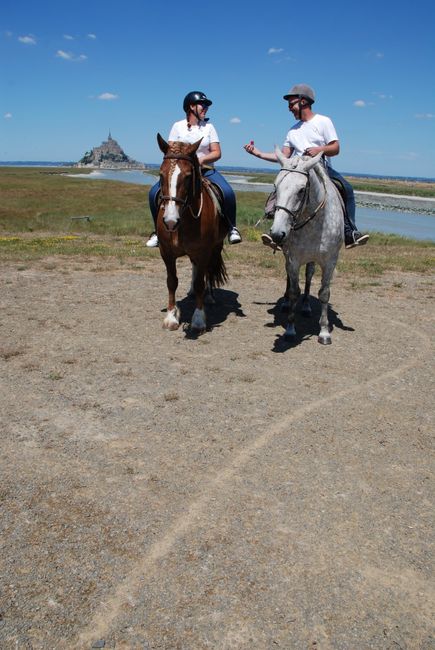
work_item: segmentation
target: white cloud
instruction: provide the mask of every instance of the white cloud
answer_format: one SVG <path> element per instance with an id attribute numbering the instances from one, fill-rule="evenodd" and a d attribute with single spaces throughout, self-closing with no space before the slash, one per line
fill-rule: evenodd
<path id="1" fill-rule="evenodd" d="M 269 47 L 268 53 L 269 55 L 273 54 L 277 54 L 282 52 L 285 50 L 282 48 L 277 48 L 271 47 L 270 49 Z"/>
<path id="2" fill-rule="evenodd" d="M 230 119 L 230 123 L 235 124 L 240 124 L 241 122 L 240 118 L 238 117 L 234 117 Z"/>
<path id="3" fill-rule="evenodd" d="M 91 33 L 89 33 L 88 35 L 87 33 L 87 38 L 94 40 L 97 38 L 95 34 Z"/>
<path id="4" fill-rule="evenodd" d="M 418 119 L 433 119 L 435 118 L 435 114 L 429 113 L 424 113 L 420 114 L 416 114 L 415 117 Z"/>
<path id="5" fill-rule="evenodd" d="M 4 114 L 4 118 L 7 119 L 11 119 L 12 117 L 12 113 L 8 112 Z"/>
<path id="6" fill-rule="evenodd" d="M 68 41 L 74 40 L 74 37 L 68 34 L 64 34 L 63 37 L 66 40 L 70 40 Z"/>
<path id="7" fill-rule="evenodd" d="M 97 97 L 97 98 L 101 100 L 109 101 L 118 99 L 120 97 L 117 95 L 112 93 L 106 92 L 101 94 Z"/>
<path id="8" fill-rule="evenodd" d="M 367 56 L 372 59 L 380 59 L 384 58 L 384 53 L 376 50 L 371 50 L 367 52 Z"/>
<path id="9" fill-rule="evenodd" d="M 401 160 L 411 161 L 411 162 L 416 160 L 420 157 L 418 153 L 414 152 L 410 151 L 412 152 L 402 152 L 404 153 L 400 155 L 397 157 Z"/>
<path id="10" fill-rule="evenodd" d="M 87 56 L 83 54 L 78 55 L 78 56 L 74 54 L 71 52 L 67 52 L 63 50 L 58 50 L 56 53 L 56 57 L 66 60 L 71 61 L 83 61 L 87 59 Z"/>
<path id="11" fill-rule="evenodd" d="M 393 99 L 393 97 L 394 96 L 383 93 L 376 92 L 372 93 L 380 99 L 383 100 Z"/>
<path id="12" fill-rule="evenodd" d="M 34 36 L 30 35 L 25 35 L 27 36 L 20 36 L 18 37 L 18 41 L 24 44 L 29 45 L 35 45 L 36 43 L 36 39 Z"/>
<path id="13" fill-rule="evenodd" d="M 66 52 L 62 50 L 58 50 L 56 53 L 56 56 L 60 58 L 62 58 L 66 60 L 72 60 L 73 56 L 71 53 Z"/>
<path id="14" fill-rule="evenodd" d="M 365 101 L 360 99 L 361 100 L 358 100 L 354 101 L 353 105 L 359 108 L 362 108 L 366 106 L 367 105 Z"/>

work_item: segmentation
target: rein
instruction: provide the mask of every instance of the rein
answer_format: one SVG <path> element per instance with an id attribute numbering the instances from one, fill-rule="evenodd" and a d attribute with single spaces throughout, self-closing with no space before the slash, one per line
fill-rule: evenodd
<path id="1" fill-rule="evenodd" d="M 199 209 L 198 214 L 194 214 L 191 205 L 188 205 L 189 196 L 188 195 L 183 199 L 176 196 L 166 195 L 161 195 L 160 200 L 160 205 L 168 201 L 173 201 L 177 203 L 181 204 L 181 212 L 184 212 L 185 208 L 188 207 L 192 215 L 195 219 L 199 218 L 201 214 L 203 205 L 203 194 L 200 190 L 200 205 Z M 181 154 L 169 154 L 164 155 L 164 160 L 184 160 L 190 163 L 192 167 L 193 171 L 193 187 L 195 188 L 197 183 L 196 174 L 196 166 L 194 162 L 191 157 Z"/>
<path id="2" fill-rule="evenodd" d="M 307 182 L 304 189 L 304 194 L 297 210 L 292 211 L 287 208 L 288 207 L 276 205 L 274 209 L 280 209 L 284 211 L 293 218 L 294 222 L 293 230 L 298 230 L 305 226 L 309 222 L 310 222 L 325 205 L 327 193 L 324 179 L 322 177 L 322 182 L 324 189 L 324 195 L 322 200 L 311 215 L 306 220 L 301 223 L 297 223 L 297 219 L 302 213 L 309 197 L 310 181 L 309 173 L 299 170 L 293 169 L 291 170 L 280 170 L 289 173 L 298 173 L 307 177 Z"/>

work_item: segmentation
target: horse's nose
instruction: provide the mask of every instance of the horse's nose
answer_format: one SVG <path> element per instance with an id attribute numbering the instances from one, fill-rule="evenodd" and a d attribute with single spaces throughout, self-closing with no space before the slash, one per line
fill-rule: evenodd
<path id="1" fill-rule="evenodd" d="M 164 219 L 164 223 L 167 229 L 167 230 L 171 232 L 176 230 L 178 226 L 178 220 L 168 219 Z"/>
<path id="2" fill-rule="evenodd" d="M 281 244 L 285 237 L 285 233 L 284 231 L 276 232 L 272 232 L 272 229 L 271 232 L 271 236 L 273 240 L 276 244 Z"/>

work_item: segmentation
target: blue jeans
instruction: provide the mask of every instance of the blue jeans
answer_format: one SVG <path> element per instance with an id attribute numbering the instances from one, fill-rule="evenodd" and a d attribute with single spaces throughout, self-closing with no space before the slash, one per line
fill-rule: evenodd
<path id="1" fill-rule="evenodd" d="M 326 166 L 326 171 L 331 179 L 337 179 L 343 187 L 345 192 L 345 202 L 346 212 L 344 222 L 344 229 L 345 233 L 351 233 L 357 229 L 355 221 L 355 212 L 356 210 L 354 192 L 351 184 L 347 181 L 337 172 L 329 166 Z"/>
<path id="2" fill-rule="evenodd" d="M 207 178 L 221 189 L 224 199 L 224 216 L 225 216 L 232 228 L 236 225 L 236 200 L 234 192 L 230 185 L 221 174 L 214 169 L 210 169 L 203 172 L 203 176 Z M 156 199 L 160 188 L 160 180 L 149 190 L 149 204 L 151 213 L 153 218 L 154 224 L 156 226 L 158 208 Z"/>

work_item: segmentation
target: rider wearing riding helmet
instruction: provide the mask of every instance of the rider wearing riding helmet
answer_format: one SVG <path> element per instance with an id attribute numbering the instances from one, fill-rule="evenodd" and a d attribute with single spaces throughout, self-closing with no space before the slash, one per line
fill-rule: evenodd
<path id="1" fill-rule="evenodd" d="M 192 144 L 203 138 L 196 153 L 200 163 L 203 175 L 219 187 L 222 192 L 224 200 L 224 215 L 229 224 L 229 231 L 228 238 L 230 245 L 242 242 L 241 236 L 236 226 L 236 203 L 234 191 L 221 174 L 213 167 L 213 163 L 221 158 L 221 148 L 216 130 L 206 117 L 206 112 L 213 102 L 201 91 L 192 91 L 187 94 L 183 101 L 183 109 L 186 115 L 185 119 L 175 122 L 171 129 L 168 140 L 169 144 L 179 141 Z M 156 223 L 158 209 L 157 196 L 160 189 L 160 181 L 151 188 L 149 195 L 149 204 L 155 225 Z M 146 244 L 147 247 L 155 247 L 159 245 L 157 235 L 154 231 Z"/>
<path id="2" fill-rule="evenodd" d="M 338 137 L 334 126 L 330 118 L 313 112 L 311 107 L 315 101 L 314 89 L 305 84 L 297 84 L 282 98 L 288 102 L 289 109 L 297 121 L 288 132 L 282 147 L 282 152 L 286 157 L 307 155 L 313 157 L 320 153 L 324 154 L 323 159 L 328 175 L 332 180 L 336 179 L 343 187 L 346 199 L 344 224 L 345 246 L 349 248 L 366 244 L 369 236 L 358 231 L 355 222 L 355 200 L 352 186 L 337 172 L 332 168 L 329 158 L 339 154 L 340 148 Z M 244 146 L 247 152 L 262 159 L 274 162 L 278 160 L 275 153 L 265 153 L 256 148 L 253 142 Z M 276 248 L 268 234 L 262 236 L 263 243 Z M 269 215 L 275 208 L 268 204 L 266 211 Z"/>

